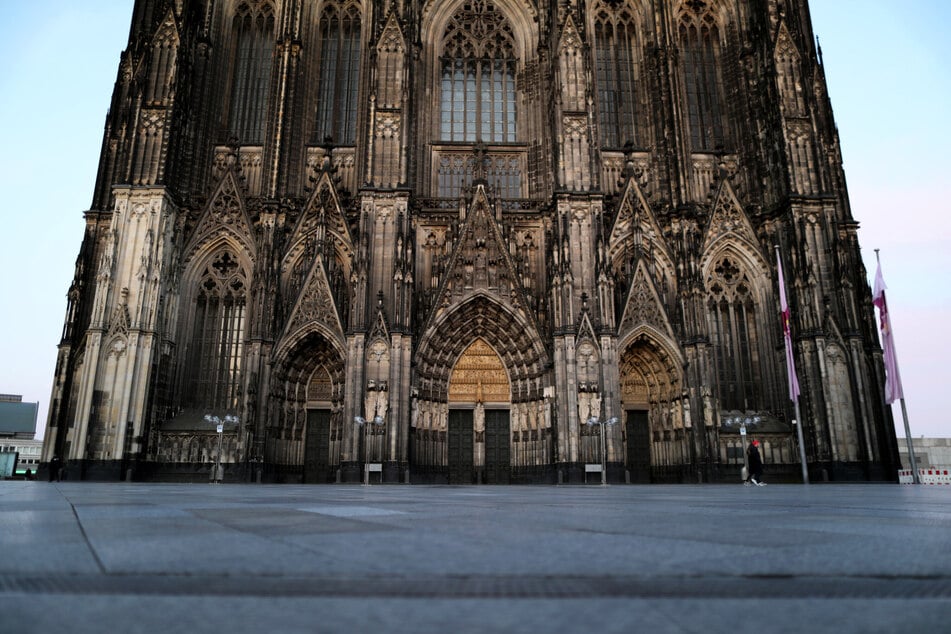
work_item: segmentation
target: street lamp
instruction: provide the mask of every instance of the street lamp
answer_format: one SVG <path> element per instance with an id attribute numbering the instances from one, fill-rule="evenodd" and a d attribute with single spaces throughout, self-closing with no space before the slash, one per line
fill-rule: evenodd
<path id="1" fill-rule="evenodd" d="M 360 416 L 354 416 L 354 423 L 359 427 L 364 429 L 363 439 L 364 443 L 364 484 L 369 486 L 369 449 L 367 435 L 367 430 L 371 425 L 382 426 L 385 422 L 381 416 L 375 415 L 370 421 Z"/>
<path id="2" fill-rule="evenodd" d="M 619 422 L 618 417 L 612 417 L 604 421 L 600 420 L 596 417 L 592 416 L 585 422 L 589 426 L 599 425 L 600 429 L 601 467 L 601 484 L 606 486 L 606 451 L 605 430 L 605 426 L 614 425 Z"/>
<path id="3" fill-rule="evenodd" d="M 222 439 L 224 424 L 239 424 L 239 417 L 236 415 L 226 415 L 222 418 L 210 414 L 206 414 L 203 419 L 207 422 L 216 424 L 218 436 L 217 454 L 216 458 L 215 473 L 212 481 L 216 483 L 222 480 L 221 461 Z"/>

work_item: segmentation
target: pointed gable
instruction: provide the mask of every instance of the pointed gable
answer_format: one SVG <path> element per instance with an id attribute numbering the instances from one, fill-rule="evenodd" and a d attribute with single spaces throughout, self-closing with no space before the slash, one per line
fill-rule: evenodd
<path id="1" fill-rule="evenodd" d="M 619 329 L 619 335 L 622 339 L 625 334 L 645 325 L 675 341 L 674 333 L 658 293 L 651 279 L 644 260 L 640 260 L 637 266 L 625 305 Z"/>
<path id="2" fill-rule="evenodd" d="M 339 250 L 340 259 L 348 270 L 354 254 L 354 244 L 348 223 L 340 204 L 339 197 L 330 174 L 322 171 L 318 179 L 314 192 L 305 206 L 291 234 L 288 249 L 283 261 L 283 269 L 293 266 L 297 259 L 307 248 L 307 244 L 315 237 L 322 239 L 329 233 L 335 238 L 335 248 Z"/>
<path id="3" fill-rule="evenodd" d="M 575 23 L 572 14 L 568 14 L 564 24 L 559 42 L 559 53 L 568 52 L 575 54 L 581 53 L 583 48 L 583 44 L 581 36 Z"/>
<path id="4" fill-rule="evenodd" d="M 707 253 L 722 239 L 730 238 L 741 242 L 752 249 L 755 253 L 760 254 L 759 244 L 749 219 L 743 210 L 729 182 L 723 181 L 717 193 L 716 201 L 704 242 L 703 252 Z"/>
<path id="5" fill-rule="evenodd" d="M 406 52 L 407 48 L 405 38 L 395 13 L 391 12 L 381 33 L 376 47 L 378 60 L 377 87 L 376 91 L 377 107 L 381 109 L 398 108 L 402 105 L 404 88 L 404 66 L 406 62 Z"/>
<path id="6" fill-rule="evenodd" d="M 588 312 L 587 310 L 583 310 L 578 320 L 578 323 L 576 339 L 578 342 L 585 341 L 589 341 L 599 348 L 598 342 L 598 338 L 596 334 Z"/>
<path id="7" fill-rule="evenodd" d="M 776 59 L 780 59 L 785 58 L 799 60 L 801 57 L 798 49 L 784 21 L 780 23 L 776 38 L 776 42 L 774 50 L 774 55 Z"/>
<path id="8" fill-rule="evenodd" d="M 583 111 L 586 107 L 586 80 L 583 55 L 583 41 L 570 13 L 565 20 L 558 46 L 560 77 L 562 84 L 562 104 L 564 109 L 568 111 Z"/>
<path id="9" fill-rule="evenodd" d="M 310 271 L 305 281 L 300 294 L 292 310 L 285 329 L 285 337 L 314 327 L 324 333 L 332 336 L 342 346 L 343 330 L 339 315 L 321 258 L 315 258 Z"/>
<path id="10" fill-rule="evenodd" d="M 785 115 L 793 117 L 801 117 L 805 115 L 805 103 L 801 75 L 801 55 L 785 23 L 781 22 L 778 30 L 774 50 L 774 59 L 776 66 L 776 79 Z"/>
<path id="11" fill-rule="evenodd" d="M 496 295 L 499 300 L 517 310 L 525 317 L 531 318 L 530 312 L 523 309 L 525 305 L 516 270 L 499 227 L 491 212 L 492 210 L 483 185 L 478 184 L 467 215 L 460 229 L 460 236 L 450 257 L 434 306 L 442 307 L 477 291 L 484 291 Z"/>
<path id="12" fill-rule="evenodd" d="M 651 209 L 639 187 L 633 179 L 629 179 L 621 193 L 620 200 L 608 242 L 607 257 L 615 271 L 624 270 L 624 259 L 632 257 L 635 245 L 640 246 L 643 253 L 651 255 L 656 263 L 660 266 L 669 278 L 673 277 L 674 268 L 663 233 Z"/>
<path id="13" fill-rule="evenodd" d="M 388 16 L 377 45 L 377 50 L 380 54 L 390 52 L 395 52 L 402 53 L 406 51 L 405 39 L 398 19 L 395 13 L 391 11 Z"/>
<path id="14" fill-rule="evenodd" d="M 244 200 L 239 190 L 236 176 L 233 169 L 228 169 L 223 176 L 200 217 L 190 240 L 185 248 L 183 261 L 187 261 L 195 252 L 205 245 L 223 238 L 229 238 L 241 246 L 249 258 L 253 259 L 256 251 L 255 243 L 251 231 L 251 223 L 247 213 Z"/>
<path id="15" fill-rule="evenodd" d="M 166 14 L 164 19 L 159 26 L 153 39 L 153 45 L 157 46 L 176 47 L 179 45 L 180 39 L 178 26 L 175 18 L 174 11 L 170 8 Z"/>
<path id="16" fill-rule="evenodd" d="M 386 317 L 385 312 L 382 307 L 378 307 L 377 311 L 377 315 L 366 341 L 380 340 L 389 341 L 389 328 Z"/>

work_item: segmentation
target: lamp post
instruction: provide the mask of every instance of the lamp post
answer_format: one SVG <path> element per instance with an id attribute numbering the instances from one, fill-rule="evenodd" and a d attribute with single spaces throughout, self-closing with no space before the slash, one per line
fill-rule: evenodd
<path id="1" fill-rule="evenodd" d="M 207 422 L 216 424 L 217 428 L 218 439 L 215 472 L 212 481 L 216 483 L 223 480 L 221 470 L 221 460 L 222 440 L 224 424 L 239 424 L 239 417 L 236 415 L 226 415 L 222 418 L 210 414 L 206 414 L 203 419 Z"/>
<path id="2" fill-rule="evenodd" d="M 601 484 L 606 486 L 606 451 L 605 426 L 617 424 L 619 421 L 618 417 L 612 417 L 604 421 L 592 416 L 585 422 L 589 426 L 600 425 L 600 431 L 601 467 Z"/>
<path id="3" fill-rule="evenodd" d="M 367 430 L 371 425 L 382 426 L 385 422 L 381 416 L 375 415 L 370 421 L 360 416 L 354 416 L 354 423 L 359 427 L 363 428 L 364 460 L 364 484 L 369 486 L 369 449 L 367 435 Z"/>

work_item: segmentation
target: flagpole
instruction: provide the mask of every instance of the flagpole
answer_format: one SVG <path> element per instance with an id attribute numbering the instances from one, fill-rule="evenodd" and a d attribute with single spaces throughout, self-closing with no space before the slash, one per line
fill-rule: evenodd
<path id="1" fill-rule="evenodd" d="M 906 443 L 909 455 L 909 461 L 912 472 L 914 484 L 921 484 L 913 447 L 913 441 L 908 420 L 906 405 L 902 389 L 900 401 L 904 428 L 906 436 Z M 879 249 L 874 249 L 877 263 L 880 271 L 880 264 Z M 885 405 L 890 405 L 887 401 Z M 890 319 L 889 326 L 891 328 Z"/>
<path id="2" fill-rule="evenodd" d="M 912 471 L 914 484 L 921 484 L 913 447 L 913 443 L 909 425 L 904 396 L 900 400 L 906 438 L 906 442 L 909 454 L 909 460 Z"/>
<path id="3" fill-rule="evenodd" d="M 803 425 L 803 421 L 801 417 L 798 394 L 793 399 L 797 434 L 801 464 L 803 483 L 809 485 L 809 481 L 808 468 L 804 443 L 804 438 L 802 429 Z M 784 296 L 786 295 L 785 282 L 780 270 L 780 277 L 781 291 Z M 781 266 L 779 245 L 777 244 L 775 248 L 778 266 Z M 792 371 L 788 363 L 787 364 L 787 372 Z M 792 354 L 791 345 L 788 350 L 788 354 Z M 794 379 L 789 378 L 790 382 Z"/>
<path id="4" fill-rule="evenodd" d="M 794 408 L 796 419 L 796 423 L 798 440 L 802 474 L 804 484 L 810 484 L 809 478 L 804 445 L 804 441 L 802 429 L 803 422 L 801 418 L 799 402 L 798 397 L 794 402 Z"/>

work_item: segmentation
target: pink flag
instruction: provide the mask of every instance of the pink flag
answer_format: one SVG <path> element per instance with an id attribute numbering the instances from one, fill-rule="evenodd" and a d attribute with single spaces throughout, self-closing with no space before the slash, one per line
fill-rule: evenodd
<path id="1" fill-rule="evenodd" d="M 882 275 L 880 263 L 877 268 L 873 292 L 873 303 L 878 307 L 880 315 L 880 322 L 886 379 L 885 386 L 885 402 L 889 404 L 904 397 L 897 361 L 892 330 L 890 324 L 885 294 L 886 287 Z"/>
<path id="2" fill-rule="evenodd" d="M 779 279 L 779 288 L 781 307 L 781 314 L 784 336 L 786 361 L 788 378 L 789 394 L 791 400 L 795 402 L 800 394 L 800 389 L 796 371 L 791 337 L 790 322 L 790 310 L 787 304 L 783 271 L 781 261 L 778 250 L 777 251 L 777 260 Z"/>

